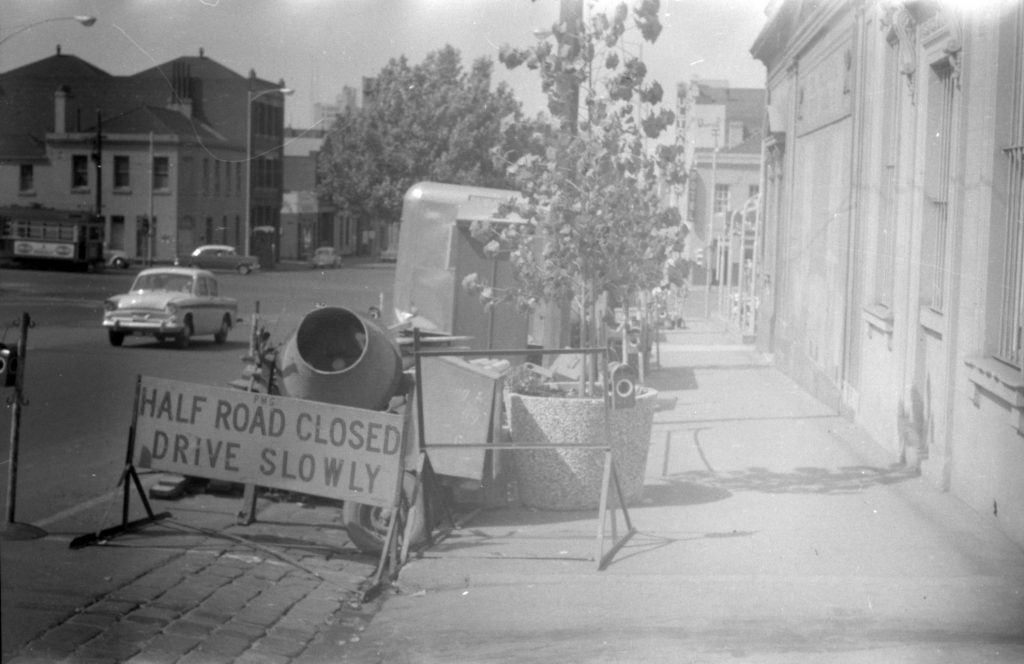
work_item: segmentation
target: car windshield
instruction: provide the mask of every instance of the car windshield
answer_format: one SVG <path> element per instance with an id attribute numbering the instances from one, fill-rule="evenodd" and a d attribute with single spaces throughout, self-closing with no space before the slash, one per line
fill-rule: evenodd
<path id="1" fill-rule="evenodd" d="M 149 290 L 158 290 L 188 292 L 192 292 L 192 277 L 188 275 L 175 274 L 169 273 L 155 273 L 141 275 L 136 279 L 132 287 L 132 291 Z"/>

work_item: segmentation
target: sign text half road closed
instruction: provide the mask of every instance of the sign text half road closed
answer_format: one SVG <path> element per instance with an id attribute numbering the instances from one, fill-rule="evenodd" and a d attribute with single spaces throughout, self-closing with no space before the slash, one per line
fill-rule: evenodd
<path id="1" fill-rule="evenodd" d="M 402 451 L 402 418 L 398 415 L 329 404 L 142 376 L 139 389 L 134 462 L 136 466 L 186 475 L 262 486 L 391 508 L 395 499 Z"/>

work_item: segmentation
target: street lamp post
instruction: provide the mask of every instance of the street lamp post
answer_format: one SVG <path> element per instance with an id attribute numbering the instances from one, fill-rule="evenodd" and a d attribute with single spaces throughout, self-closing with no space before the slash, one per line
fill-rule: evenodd
<path id="1" fill-rule="evenodd" d="M 39 25 L 51 22 L 66 20 L 74 20 L 87 27 L 92 26 L 97 20 L 94 16 L 80 15 L 68 16 L 57 17 L 41 20 L 14 30 L 6 36 L 0 38 L 0 44 L 2 44 L 14 36 Z"/>
<path id="2" fill-rule="evenodd" d="M 289 95 L 293 93 L 292 89 L 285 87 L 264 89 L 254 94 L 251 88 L 247 90 L 247 102 L 246 111 L 247 115 L 246 132 L 246 183 L 244 227 L 244 255 L 250 255 L 251 247 L 252 220 L 251 215 L 253 201 L 251 193 L 252 177 L 253 142 L 252 129 L 252 105 L 255 100 L 267 94 L 276 93 L 284 95 Z"/>

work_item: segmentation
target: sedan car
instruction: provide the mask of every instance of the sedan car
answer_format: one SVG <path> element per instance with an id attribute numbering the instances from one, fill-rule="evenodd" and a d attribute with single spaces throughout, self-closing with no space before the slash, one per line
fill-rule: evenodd
<path id="1" fill-rule="evenodd" d="M 173 339 L 177 347 L 186 348 L 193 336 L 212 334 L 216 343 L 224 343 L 230 330 L 237 318 L 237 299 L 220 296 L 218 282 L 210 271 L 191 268 L 173 267 L 161 267 L 142 270 L 135 279 L 128 293 L 113 296 L 106 300 L 103 326 L 107 328 L 111 345 L 120 347 L 127 335 L 151 335 L 161 342 Z"/>
<path id="2" fill-rule="evenodd" d="M 310 263 L 312 269 L 335 268 L 340 268 L 342 264 L 342 258 L 333 247 L 325 246 L 316 249 Z"/>
<path id="3" fill-rule="evenodd" d="M 185 266 L 211 270 L 233 270 L 243 274 L 248 274 L 252 271 L 260 268 L 258 258 L 251 256 L 245 256 L 238 254 L 234 247 L 229 245 L 200 245 L 189 255 L 176 258 L 175 264 Z"/>

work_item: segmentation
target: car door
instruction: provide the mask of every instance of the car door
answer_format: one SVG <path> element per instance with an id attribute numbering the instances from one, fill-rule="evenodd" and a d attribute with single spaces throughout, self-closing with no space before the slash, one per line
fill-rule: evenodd
<path id="1" fill-rule="evenodd" d="M 231 269 L 233 260 L 231 256 L 231 252 L 225 249 L 217 249 L 212 253 L 210 269 L 224 270 L 225 269 Z"/>
<path id="2" fill-rule="evenodd" d="M 200 275 L 195 279 L 195 293 L 196 304 L 193 310 L 193 333 L 198 334 L 206 334 L 215 329 L 217 312 L 215 308 L 211 306 L 210 286 L 208 277 Z"/>

